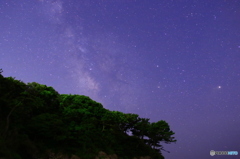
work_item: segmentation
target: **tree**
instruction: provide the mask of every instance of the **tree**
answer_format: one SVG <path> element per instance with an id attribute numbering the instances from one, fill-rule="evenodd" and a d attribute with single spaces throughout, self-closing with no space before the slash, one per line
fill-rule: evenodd
<path id="1" fill-rule="evenodd" d="M 14 120 L 14 118 L 18 116 L 16 110 L 17 109 L 23 105 L 23 101 L 24 99 L 21 95 L 24 90 L 26 85 L 22 81 L 16 80 L 15 79 L 11 77 L 6 77 L 8 78 L 1 78 L 0 89 L 0 126 L 1 124 L 4 128 L 5 127 L 0 133 L 4 138 L 5 138 L 8 132 L 10 126 L 11 120 L 11 119 Z"/>
<path id="2" fill-rule="evenodd" d="M 159 152 L 163 149 L 159 142 L 171 143 L 176 141 L 172 135 L 174 134 L 170 129 L 168 124 L 164 121 L 159 121 L 154 123 L 150 123 L 148 118 L 141 118 L 136 114 L 128 114 L 118 111 L 111 111 L 106 109 L 99 103 L 86 96 L 80 95 L 76 95 L 60 94 L 51 87 L 34 82 L 26 84 L 11 77 L 4 77 L 1 75 L 2 71 L 0 68 L 0 147 L 5 149 L 0 149 L 0 155 L 5 154 L 5 158 L 18 158 L 11 155 L 6 155 L 5 152 L 11 154 L 15 154 L 24 158 L 41 158 L 44 156 L 35 156 L 41 154 L 45 155 L 47 150 L 52 149 L 63 152 L 67 154 L 74 154 L 78 155 L 82 158 L 91 158 L 100 151 L 117 154 L 120 158 L 130 158 L 149 155 L 153 158 L 159 159 L 163 158 Z M 92 154 L 91 157 L 86 157 L 86 155 Z"/>
<path id="3" fill-rule="evenodd" d="M 35 106 L 35 111 L 33 112 L 34 114 L 39 113 L 50 112 L 54 112 L 58 110 L 59 104 L 59 93 L 51 87 L 49 87 L 45 85 L 39 84 L 35 82 L 31 82 L 33 83 L 28 83 L 26 87 L 26 91 L 23 93 L 27 96 L 33 99 L 33 101 L 34 101 L 38 102 L 34 104 Z"/>
<path id="4" fill-rule="evenodd" d="M 154 149 L 160 151 L 162 149 L 163 151 L 162 145 L 161 147 L 160 142 L 170 143 L 172 142 L 176 142 L 176 140 L 171 136 L 175 134 L 174 132 L 170 130 L 168 123 L 162 120 L 155 123 L 156 122 L 154 122 L 149 125 L 148 129 L 147 138 L 148 136 L 147 144 L 151 146 Z"/>
<path id="5" fill-rule="evenodd" d="M 66 124 L 66 129 L 68 130 L 68 134 L 66 137 L 65 141 L 70 142 L 70 144 L 75 143 L 77 144 L 76 147 L 81 147 L 85 150 L 90 149 L 89 146 L 93 146 L 93 143 L 98 143 L 98 142 L 101 138 L 101 131 L 102 127 L 100 122 L 105 110 L 101 104 L 94 101 L 89 98 L 90 97 L 79 95 L 69 95 L 64 94 L 60 95 L 60 107 L 63 120 Z"/>
<path id="6" fill-rule="evenodd" d="M 121 130 L 123 130 L 124 133 L 128 133 L 132 130 L 133 130 L 135 125 L 140 121 L 139 115 L 130 113 L 126 114 L 124 114 L 125 122 L 124 122 L 120 124 Z"/>
<path id="7" fill-rule="evenodd" d="M 65 136 L 67 133 L 67 129 L 64 127 L 66 126 L 59 115 L 55 114 L 45 113 L 43 113 L 32 118 L 30 122 L 27 124 L 27 128 L 25 131 L 33 138 L 44 140 L 49 143 L 50 141 L 53 142 L 61 141 Z"/>
<path id="8" fill-rule="evenodd" d="M 132 134 L 135 136 L 136 136 L 142 140 L 144 140 L 144 136 L 145 138 L 148 134 L 150 124 L 149 121 L 151 119 L 143 118 L 138 117 L 137 124 L 136 122 L 132 130 Z"/>

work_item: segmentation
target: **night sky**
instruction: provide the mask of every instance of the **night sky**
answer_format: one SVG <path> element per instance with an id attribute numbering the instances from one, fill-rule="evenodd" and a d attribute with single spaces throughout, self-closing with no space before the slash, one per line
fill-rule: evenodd
<path id="1" fill-rule="evenodd" d="M 240 1 L 236 0 L 0 0 L 0 66 L 3 70 L 3 76 L 11 76 L 26 83 L 31 82 L 36 82 L 52 87 L 61 94 L 76 94 L 85 95 L 103 104 L 106 109 L 120 111 L 126 113 L 135 113 L 153 122 L 164 120 L 169 123 L 171 130 L 175 132 L 176 144 L 163 144 L 164 148 L 171 153 L 162 152 L 167 159 L 176 159 L 239 158 L 240 154 Z M 239 156 L 210 156 L 210 150 L 221 151 L 239 151 Z"/>

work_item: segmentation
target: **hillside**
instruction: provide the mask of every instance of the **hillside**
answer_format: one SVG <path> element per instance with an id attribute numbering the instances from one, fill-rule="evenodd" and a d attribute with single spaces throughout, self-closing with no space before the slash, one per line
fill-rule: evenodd
<path id="1" fill-rule="evenodd" d="M 3 77 L 1 69 L 0 71 L 0 158 L 11 159 L 34 159 L 39 158 L 43 159 L 58 158 L 60 157 L 51 157 L 52 154 L 62 154 L 63 158 L 70 158 L 73 156 L 83 159 L 88 159 L 101 158 L 98 153 L 102 153 L 114 156 L 120 159 L 129 159 L 142 156 L 149 156 L 154 159 L 163 159 L 161 152 L 163 148 L 160 142 L 171 143 L 177 141 L 171 136 L 175 134 L 170 129 L 168 123 L 162 120 L 157 122 L 149 122 L 149 119 L 140 117 L 136 114 L 127 114 L 117 111 L 111 111 L 105 108 L 99 103 L 86 96 L 80 95 L 60 94 L 51 87 L 34 82 L 26 84 L 23 82 L 11 77 Z"/>

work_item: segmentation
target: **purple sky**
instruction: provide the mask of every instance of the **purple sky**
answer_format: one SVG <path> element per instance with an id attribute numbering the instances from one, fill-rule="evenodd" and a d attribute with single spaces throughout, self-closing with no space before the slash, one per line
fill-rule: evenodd
<path id="1" fill-rule="evenodd" d="M 177 144 L 162 145 L 171 153 L 162 152 L 166 158 L 177 159 L 239 158 L 239 156 L 210 156 L 210 150 L 221 151 L 227 151 L 234 150 L 240 152 L 240 1 L 234 0 L 87 0 L 0 0 L 0 66 L 3 70 L 3 76 L 12 76 L 25 82 L 36 82 L 54 87 L 60 94 L 77 94 L 86 95 L 103 104 L 106 109 L 138 114 L 142 117 L 150 118 L 151 122 L 166 120 L 175 133 Z"/>

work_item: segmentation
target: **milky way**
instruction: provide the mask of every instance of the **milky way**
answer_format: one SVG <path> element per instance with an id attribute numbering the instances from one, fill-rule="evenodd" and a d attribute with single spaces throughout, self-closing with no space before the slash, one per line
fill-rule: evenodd
<path id="1" fill-rule="evenodd" d="M 227 1 L 223 0 L 182 2 L 174 1 L 157 1 L 123 0 L 119 1 L 75 0 L 0 0 L 0 66 L 3 70 L 3 76 L 12 76 L 25 82 L 36 82 L 54 87 L 60 94 L 83 94 L 103 104 L 105 108 L 130 113 L 135 113 L 152 121 L 166 120 L 176 134 L 177 144 L 162 145 L 172 153 L 162 152 L 166 158 L 211 158 L 209 150 L 222 151 L 234 150 L 240 152 L 240 130 L 237 126 L 240 122 L 240 43 L 240 4 L 237 0 Z M 227 156 L 216 156 L 222 158 Z"/>

